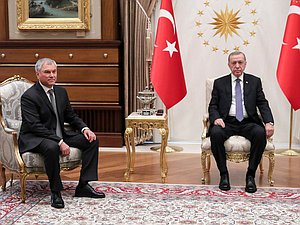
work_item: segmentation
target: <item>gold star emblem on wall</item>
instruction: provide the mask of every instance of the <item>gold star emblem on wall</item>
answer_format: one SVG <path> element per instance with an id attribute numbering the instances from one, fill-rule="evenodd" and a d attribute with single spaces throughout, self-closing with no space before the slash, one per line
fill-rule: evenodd
<path id="1" fill-rule="evenodd" d="M 202 46 L 215 53 L 219 53 L 228 54 L 232 51 L 239 51 L 250 46 L 252 42 L 257 35 L 257 30 L 260 25 L 259 14 L 257 7 L 259 3 L 259 0 L 238 0 L 232 1 L 226 0 L 222 1 L 216 0 L 196 0 L 200 2 L 199 7 L 195 9 L 195 13 L 196 17 L 194 21 L 194 26 L 196 29 L 196 35 Z"/>
<path id="2" fill-rule="evenodd" d="M 239 9 L 237 12 L 233 12 L 233 10 L 231 10 L 229 11 L 227 5 L 225 11 L 221 10 L 220 13 L 219 13 L 215 11 L 215 13 L 217 17 L 213 18 L 216 21 L 209 24 L 214 25 L 215 25 L 214 29 L 217 30 L 215 34 L 215 36 L 220 33 L 220 37 L 225 36 L 225 40 L 227 41 L 228 39 L 228 35 L 232 36 L 234 32 L 237 35 L 239 35 L 237 31 L 239 28 L 240 30 L 239 25 L 243 24 L 244 22 L 239 21 L 240 19 L 240 17 L 238 17 Z"/>

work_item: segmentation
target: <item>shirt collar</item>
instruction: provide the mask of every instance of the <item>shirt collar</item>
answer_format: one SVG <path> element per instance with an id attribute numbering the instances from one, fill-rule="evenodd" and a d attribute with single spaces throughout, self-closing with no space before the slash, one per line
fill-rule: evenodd
<path id="1" fill-rule="evenodd" d="M 49 88 L 45 86 L 39 81 L 39 83 L 45 92 L 48 93 L 49 90 L 53 89 L 53 87 L 51 88 Z"/>
<path id="2" fill-rule="evenodd" d="M 231 75 L 231 79 L 233 83 L 234 81 L 235 83 L 236 79 L 239 79 L 237 77 L 232 74 Z M 239 78 L 241 80 L 241 84 L 243 82 L 244 78 L 244 72 Z"/>

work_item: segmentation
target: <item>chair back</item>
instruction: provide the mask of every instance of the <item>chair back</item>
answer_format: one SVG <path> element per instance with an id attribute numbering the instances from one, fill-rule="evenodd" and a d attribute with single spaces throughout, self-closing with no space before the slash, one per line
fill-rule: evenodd
<path id="1" fill-rule="evenodd" d="M 2 118 L 7 127 L 10 128 L 17 130 L 20 128 L 21 123 L 22 119 L 21 112 L 21 97 L 24 92 L 33 85 L 33 82 L 19 76 L 20 75 L 16 75 L 4 81 L 0 84 L 0 96 L 1 100 L 0 105 L 0 110 L 1 108 L 0 115 L 2 112 Z"/>
<path id="2" fill-rule="evenodd" d="M 211 99 L 211 95 L 213 87 L 214 81 L 216 79 L 212 78 L 208 78 L 206 81 L 206 110 L 208 110 L 208 106 L 210 102 Z"/>

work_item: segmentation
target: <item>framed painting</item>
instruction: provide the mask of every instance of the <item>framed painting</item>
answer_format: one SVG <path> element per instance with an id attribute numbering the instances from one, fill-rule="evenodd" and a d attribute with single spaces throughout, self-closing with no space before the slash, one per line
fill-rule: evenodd
<path id="1" fill-rule="evenodd" d="M 90 0 L 17 0 L 17 26 L 19 30 L 83 30 L 87 31 L 90 30 Z"/>

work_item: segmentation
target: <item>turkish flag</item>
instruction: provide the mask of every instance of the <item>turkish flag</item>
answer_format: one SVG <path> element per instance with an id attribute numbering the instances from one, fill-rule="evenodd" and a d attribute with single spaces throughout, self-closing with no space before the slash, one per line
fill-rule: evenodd
<path id="1" fill-rule="evenodd" d="M 172 0 L 162 0 L 161 4 L 155 43 L 154 48 L 154 52 L 152 61 L 151 80 L 155 90 L 159 96 L 166 107 L 168 109 L 175 105 L 184 98 L 187 92 L 186 87 L 183 70 L 178 41 L 175 21 L 172 4 Z"/>
<path id="2" fill-rule="evenodd" d="M 300 0 L 292 0 L 290 6 L 283 42 L 279 61 L 277 71 L 277 79 L 279 84 L 281 88 L 291 105 L 294 110 L 298 110 L 300 107 Z"/>

